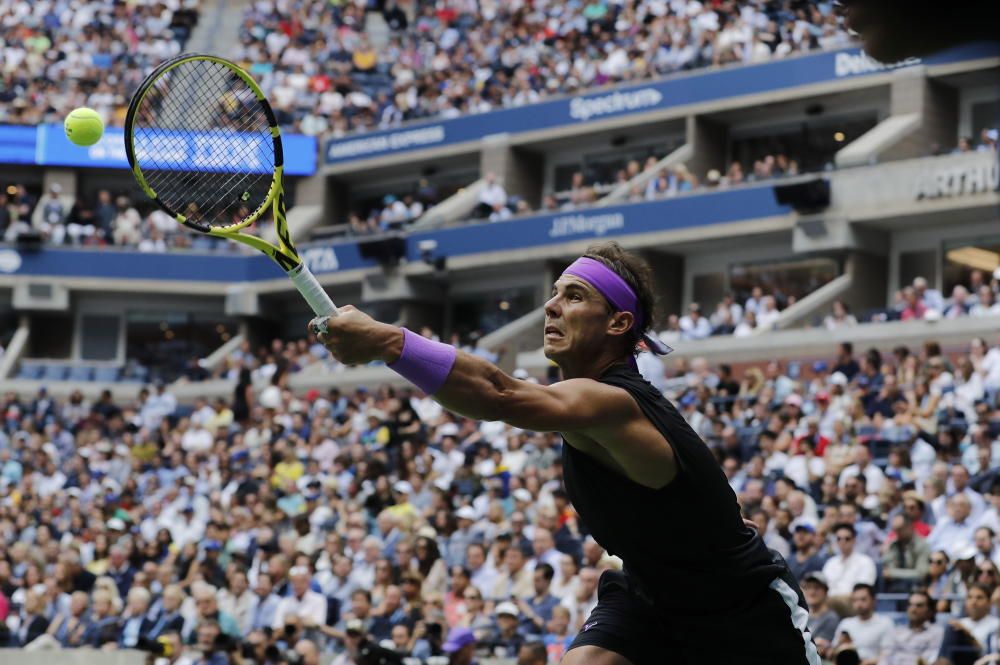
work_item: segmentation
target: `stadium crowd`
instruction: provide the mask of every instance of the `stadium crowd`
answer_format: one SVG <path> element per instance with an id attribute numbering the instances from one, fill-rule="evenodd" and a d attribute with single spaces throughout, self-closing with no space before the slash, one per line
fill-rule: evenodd
<path id="1" fill-rule="evenodd" d="M 857 325 L 862 322 L 952 319 L 966 317 L 1000 316 L 1000 267 L 991 273 L 980 270 L 970 270 L 967 283 L 953 286 L 951 298 L 945 298 L 938 289 L 931 288 L 924 277 L 916 277 L 911 285 L 897 291 L 890 306 L 858 317 L 850 311 L 849 307 L 843 300 L 836 300 L 832 305 L 829 314 L 813 322 L 814 326 L 832 331 Z M 735 294 L 727 293 L 717 304 L 713 312 L 706 316 L 698 302 L 691 302 L 685 315 L 670 314 L 659 336 L 666 344 L 673 344 L 680 340 L 694 340 L 723 335 L 748 336 L 773 329 L 783 311 L 797 302 L 795 294 L 783 294 L 780 288 L 754 286 L 747 297 L 741 303 Z"/>
<path id="2" fill-rule="evenodd" d="M 82 106 L 95 108 L 107 124 L 119 127 L 123 124 L 128 101 L 145 76 L 160 62 L 181 52 L 199 18 L 200 0 L 178 0 L 127 2 L 112 0 L 0 0 L 0 53 L 4 54 L 0 68 L 0 124 L 19 124 L 60 123 L 72 109 Z"/>
<path id="3" fill-rule="evenodd" d="M 247 7 L 235 56 L 263 81 L 284 121 L 309 133 L 343 136 L 349 131 L 394 126 L 408 120 L 440 116 L 444 118 L 534 103 L 550 95 L 567 94 L 615 82 L 639 80 L 679 71 L 734 62 L 756 62 L 821 48 L 837 48 L 851 41 L 828 2 L 700 2 L 692 0 L 630 0 L 619 2 L 512 2 L 453 0 L 446 2 L 419 0 L 403 9 L 395 2 L 385 2 L 382 13 L 390 32 L 387 43 L 376 45 L 366 31 L 366 12 L 355 3 L 329 3 L 318 0 L 262 1 Z"/>
<path id="4" fill-rule="evenodd" d="M 361 663 L 377 648 L 420 659 L 441 655 L 460 665 L 480 656 L 522 657 L 524 663 L 556 662 L 595 604 L 600 571 L 621 565 L 588 535 L 562 490 L 559 436 L 457 418 L 420 393 L 384 388 L 292 394 L 282 344 L 276 341 L 271 362 L 260 365 L 249 352 L 240 359 L 242 373 L 271 373 L 262 391 L 241 379 L 232 398 L 181 406 L 163 383 L 142 392 L 137 402 L 117 401 L 109 390 L 92 404 L 78 394 L 63 402 L 42 391 L 29 400 L 7 393 L 0 404 L 0 643 L 29 648 L 141 648 L 161 654 L 167 663 L 316 663 L 319 653 L 335 654 L 335 663 Z M 886 354 L 842 345 L 836 357 L 807 364 L 774 362 L 745 369 L 739 379 L 730 367 L 711 368 L 704 360 L 653 365 L 640 353 L 640 369 L 669 396 L 716 455 L 743 507 L 773 549 L 784 555 L 805 589 L 813 636 L 829 659 L 854 649 L 863 661 L 892 665 L 998 653 L 1000 540 L 1000 342 L 999 338 L 945 355 L 935 342 Z"/>

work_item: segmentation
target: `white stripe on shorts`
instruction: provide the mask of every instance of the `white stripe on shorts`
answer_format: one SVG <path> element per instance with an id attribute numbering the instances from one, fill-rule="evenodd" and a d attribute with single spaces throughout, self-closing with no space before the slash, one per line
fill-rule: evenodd
<path id="1" fill-rule="evenodd" d="M 811 665 L 821 665 L 821 661 L 815 645 L 812 640 L 807 624 L 809 616 L 807 611 L 798 604 L 798 595 L 780 576 L 772 581 L 770 588 L 778 592 L 782 599 L 789 608 L 794 626 L 803 636 L 806 660 Z"/>

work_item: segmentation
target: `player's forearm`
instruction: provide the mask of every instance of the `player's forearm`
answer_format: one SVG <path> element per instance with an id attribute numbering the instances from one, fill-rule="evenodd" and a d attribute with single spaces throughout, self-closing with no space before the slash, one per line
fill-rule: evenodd
<path id="1" fill-rule="evenodd" d="M 492 421 L 501 419 L 502 406 L 507 400 L 515 380 L 490 362 L 468 353 L 459 351 L 447 379 L 439 391 L 433 395 L 434 399 L 451 411 L 472 419 Z M 516 417 L 516 413 L 507 413 L 507 417 Z"/>

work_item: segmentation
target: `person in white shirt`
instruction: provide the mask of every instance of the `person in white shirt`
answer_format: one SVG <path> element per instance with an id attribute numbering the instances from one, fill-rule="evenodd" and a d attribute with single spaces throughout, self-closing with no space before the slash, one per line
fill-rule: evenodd
<path id="1" fill-rule="evenodd" d="M 272 627 L 275 631 L 284 630 L 286 615 L 297 615 L 304 626 L 308 628 L 324 625 L 327 617 L 327 603 L 325 597 L 309 588 L 311 577 L 309 569 L 304 566 L 295 566 L 289 572 L 289 577 L 291 581 L 292 594 L 281 599 L 276 609 Z"/>
<path id="2" fill-rule="evenodd" d="M 978 583 L 968 586 L 965 604 L 966 616 L 959 619 L 950 619 L 941 649 L 941 658 L 949 658 L 953 647 L 978 647 L 982 653 L 986 652 L 987 646 L 993 642 L 1000 627 L 1000 619 L 990 614 L 990 600 L 991 590 L 988 585 Z"/>
<path id="3" fill-rule="evenodd" d="M 484 211 L 483 217 L 487 215 L 494 210 L 496 205 L 506 206 L 508 198 L 505 188 L 498 183 L 496 174 L 491 172 L 486 175 L 484 179 L 484 185 L 479 195 L 480 208 Z"/>
<path id="4" fill-rule="evenodd" d="M 681 333 L 681 338 L 685 340 L 695 340 L 707 338 L 712 334 L 712 327 L 708 319 L 701 315 L 700 305 L 697 303 L 690 303 L 688 310 L 688 314 L 682 317 L 679 322 Z"/>
<path id="5" fill-rule="evenodd" d="M 756 315 L 757 323 L 757 327 L 766 330 L 771 329 L 774 325 L 780 316 L 780 312 L 777 308 L 775 298 L 770 295 L 766 295 L 761 301 L 759 310 Z"/>
<path id="6" fill-rule="evenodd" d="M 894 627 L 892 618 L 874 613 L 875 601 L 874 587 L 867 584 L 856 584 L 851 594 L 851 605 L 855 612 L 855 616 L 844 619 L 838 624 L 832 644 L 839 645 L 848 641 L 853 646 L 860 659 L 860 665 L 877 665 L 879 655 L 884 640 Z"/>
<path id="7" fill-rule="evenodd" d="M 856 533 L 854 526 L 847 524 L 838 524 L 834 530 L 840 553 L 830 559 L 824 564 L 822 572 L 829 582 L 831 596 L 837 596 L 848 597 L 852 592 L 855 585 L 861 583 L 874 585 L 876 580 L 876 566 L 870 557 L 855 551 Z"/>
<path id="8" fill-rule="evenodd" d="M 965 494 L 954 494 L 948 500 L 948 517 L 938 522 L 933 528 L 927 539 L 928 545 L 932 551 L 941 550 L 949 550 L 957 544 L 972 544 L 976 523 L 972 515 L 971 503 Z"/>
<path id="9" fill-rule="evenodd" d="M 861 475 L 865 476 L 865 489 L 868 494 L 878 494 L 885 482 L 885 476 L 882 470 L 873 464 L 870 449 L 865 445 L 854 445 L 853 456 L 854 463 L 846 467 L 841 471 L 838 483 L 840 488 L 844 488 L 849 478 Z"/>

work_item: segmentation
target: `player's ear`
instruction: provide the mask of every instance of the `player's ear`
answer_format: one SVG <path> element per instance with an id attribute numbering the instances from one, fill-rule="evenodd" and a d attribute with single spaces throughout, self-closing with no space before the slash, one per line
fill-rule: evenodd
<path id="1" fill-rule="evenodd" d="M 608 334 L 615 335 L 622 335 L 627 333 L 632 327 L 634 323 L 634 316 L 631 312 L 625 311 L 620 311 L 611 315 L 608 327 Z"/>

